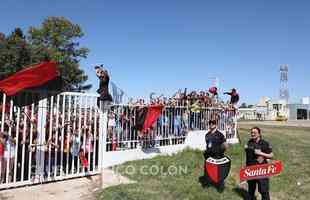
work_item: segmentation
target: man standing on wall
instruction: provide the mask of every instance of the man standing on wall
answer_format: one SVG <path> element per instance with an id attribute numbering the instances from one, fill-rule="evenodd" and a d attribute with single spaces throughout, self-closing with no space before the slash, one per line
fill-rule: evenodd
<path id="1" fill-rule="evenodd" d="M 96 74 L 100 81 L 99 85 L 99 89 L 97 91 L 100 95 L 99 100 L 98 98 L 97 104 L 99 107 L 104 113 L 104 121 L 108 122 L 108 111 L 109 105 L 112 101 L 112 97 L 109 92 L 109 84 L 110 78 L 108 72 L 101 65 L 99 66 L 95 66 L 95 68 Z M 106 178 L 105 176 L 109 176 L 109 172 L 105 170 L 104 171 L 103 165 L 101 162 L 101 183 L 103 189 L 104 185 Z M 106 136 L 104 136 L 104 141 Z M 107 126 L 107 125 L 108 124 L 104 125 Z M 103 149 L 102 149 L 103 151 L 105 150 Z"/>
<path id="2" fill-rule="evenodd" d="M 99 89 L 97 91 L 100 95 L 99 101 L 103 103 L 103 107 L 102 108 L 106 107 L 106 106 L 112 102 L 112 97 L 110 93 L 109 92 L 109 84 L 110 78 L 108 73 L 106 69 L 105 69 L 101 66 L 95 66 L 96 74 L 100 81 L 99 85 Z"/>
<path id="3" fill-rule="evenodd" d="M 239 97 L 240 99 L 238 92 L 237 94 L 237 90 L 234 88 L 230 90 L 232 91 L 223 93 L 231 96 L 230 101 L 231 102 L 229 102 L 232 108 L 232 109 L 236 109 L 237 108 L 237 104 L 239 101 Z"/>

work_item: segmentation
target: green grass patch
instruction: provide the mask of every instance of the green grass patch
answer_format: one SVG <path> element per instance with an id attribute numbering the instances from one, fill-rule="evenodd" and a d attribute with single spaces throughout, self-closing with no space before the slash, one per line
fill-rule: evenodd
<path id="1" fill-rule="evenodd" d="M 239 181 L 239 170 L 242 164 L 245 161 L 243 147 L 244 143 L 248 140 L 250 125 L 243 125 L 238 129 L 242 140 L 242 144 L 238 144 L 230 147 L 226 154 L 232 159 L 232 166 L 229 177 L 225 181 L 225 189 L 223 193 L 219 193 L 215 188 L 211 187 L 204 189 L 201 185 L 199 179 L 203 174 L 203 169 L 204 159 L 201 151 L 187 149 L 179 153 L 172 156 L 158 156 L 152 159 L 128 162 L 115 168 L 117 172 L 137 182 L 135 183 L 110 187 L 102 191 L 98 196 L 98 200 L 191 200 L 200 200 L 211 199 L 218 200 L 222 199 L 229 200 L 244 199 L 237 188 Z M 284 127 L 261 126 L 263 133 L 263 137 L 271 143 L 274 151 L 275 159 L 283 161 L 284 167 L 282 175 L 271 178 L 271 199 L 281 199 L 289 200 L 298 199 L 307 200 L 310 196 L 310 128 Z M 296 182 L 300 182 L 299 187 Z"/>

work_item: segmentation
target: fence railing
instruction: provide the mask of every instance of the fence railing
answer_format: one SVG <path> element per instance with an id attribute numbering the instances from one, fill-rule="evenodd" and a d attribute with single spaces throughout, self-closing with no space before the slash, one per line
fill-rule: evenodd
<path id="1" fill-rule="evenodd" d="M 225 134 L 228 139 L 234 138 L 236 133 L 236 128 L 235 111 L 232 111 L 213 108 L 203 107 L 193 113 L 189 107 L 179 106 L 167 106 L 161 111 L 161 115 L 151 128 L 148 129 L 146 133 L 139 133 L 139 131 L 135 129 L 135 119 L 137 116 L 137 111 L 142 108 L 139 106 L 115 105 L 109 110 L 108 118 L 107 151 L 113 151 L 140 148 L 146 148 L 180 144 L 184 143 L 184 141 L 189 130 L 208 130 L 208 121 L 212 118 L 216 119 L 218 124 L 218 128 Z"/>
<path id="2" fill-rule="evenodd" d="M 102 139 L 102 134 L 99 134 L 100 112 L 97 106 L 97 96 L 75 93 L 64 93 L 44 98 L 38 101 L 34 101 L 29 105 L 21 107 L 15 104 L 21 102 L 29 101 L 43 94 L 29 93 L 26 95 L 20 95 L 18 101 L 15 99 L 10 99 L 4 95 L 2 99 L 1 122 L 0 147 L 0 188 L 6 188 L 12 186 L 31 184 L 92 174 L 99 172 L 99 160 L 100 162 L 99 150 Z"/>
<path id="3" fill-rule="evenodd" d="M 135 120 L 139 107 L 126 105 L 112 105 L 105 115 L 99 107 L 97 95 L 67 92 L 51 96 L 47 94 L 28 92 L 13 98 L 2 95 L 0 111 L 0 189 L 64 179 L 95 174 L 99 173 L 102 165 L 104 152 L 125 151 L 129 149 L 146 148 L 183 144 L 189 130 L 208 130 L 208 120 L 215 116 L 219 127 L 229 140 L 236 138 L 236 121 L 234 112 L 220 109 L 206 107 L 193 111 L 189 107 L 181 106 L 168 106 L 164 107 L 158 120 L 147 131 L 142 134 L 135 128 Z"/>

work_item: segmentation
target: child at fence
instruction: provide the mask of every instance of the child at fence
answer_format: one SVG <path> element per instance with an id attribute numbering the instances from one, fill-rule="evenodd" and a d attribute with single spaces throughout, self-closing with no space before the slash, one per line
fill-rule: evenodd
<path id="1" fill-rule="evenodd" d="M 68 127 L 67 130 L 65 128 L 65 132 L 63 140 L 62 139 L 63 145 L 63 170 L 65 174 L 67 171 L 67 167 L 69 170 L 69 166 L 66 165 L 70 164 L 68 162 L 70 158 L 69 159 L 70 152 L 69 154 L 70 142 L 71 142 L 69 137 L 70 131 Z"/>
<path id="2" fill-rule="evenodd" d="M 130 110 L 126 107 L 123 112 L 119 115 L 119 122 L 120 126 L 118 132 L 120 132 L 120 137 L 126 142 L 123 142 L 123 147 L 127 149 L 131 148 L 130 147 L 130 143 L 127 141 L 130 140 L 130 132 L 131 134 L 130 127 L 131 120 L 127 116 L 127 115 L 129 111 Z"/>
<path id="3" fill-rule="evenodd" d="M 175 135 L 177 138 L 177 143 L 179 143 L 179 138 L 181 135 L 181 122 L 182 124 L 181 120 L 181 116 L 175 112 L 174 115 L 175 113 L 174 120 L 174 131 Z"/>
<path id="4" fill-rule="evenodd" d="M 160 134 L 158 130 L 159 130 L 157 126 L 156 128 L 155 133 L 155 147 L 160 147 L 161 144 L 160 144 L 162 140 L 162 136 Z"/>
<path id="5" fill-rule="evenodd" d="M 50 164 L 54 165 L 53 168 L 57 167 L 56 173 L 58 173 L 56 175 L 60 174 L 62 169 L 62 173 L 66 173 L 67 163 L 68 163 L 67 158 L 69 155 L 69 151 L 70 139 L 68 135 L 68 133 L 70 130 L 70 121 L 66 121 L 62 122 L 62 117 L 64 117 L 64 115 L 63 114 L 59 114 L 59 119 L 58 123 L 63 125 L 55 127 L 53 127 L 52 133 L 51 137 L 49 133 L 50 132 L 46 132 L 47 143 L 47 147 L 53 149 L 51 152 L 52 159 L 55 160 Z M 49 153 L 46 153 L 47 158 L 49 157 Z M 45 150 L 49 151 L 49 148 Z M 63 132 L 63 137 L 62 135 Z M 45 167 L 46 169 L 46 164 Z M 52 170 L 54 169 L 49 169 Z"/>
<path id="6" fill-rule="evenodd" d="M 17 181 L 22 180 L 20 179 L 27 180 L 28 180 L 29 168 L 29 150 L 30 138 L 29 140 L 30 133 L 30 129 L 24 131 L 24 124 L 20 124 L 18 132 L 19 136 L 18 146 L 17 161 Z M 24 169 L 22 173 L 22 168 L 24 168 Z M 23 172 L 23 177 L 22 178 L 22 174 Z M 23 156 L 24 154 L 24 158 L 23 160 Z"/>
<path id="7" fill-rule="evenodd" d="M 163 139 L 162 141 L 162 145 L 166 145 L 170 142 L 167 138 L 168 138 L 169 130 L 169 118 L 167 112 L 168 112 L 168 108 L 166 111 L 166 112 L 163 113 L 160 118 L 161 124 L 162 125 L 161 134 L 163 138 L 165 138 L 167 139 Z"/>
<path id="8" fill-rule="evenodd" d="M 5 140 L 4 157 L 4 167 L 6 175 L 8 173 L 8 180 L 6 180 L 7 183 L 11 182 L 13 177 L 14 157 L 15 158 L 16 141 L 15 140 L 12 136 L 5 133 L 4 136 Z M 8 169 L 8 172 L 7 171 Z"/>
<path id="9" fill-rule="evenodd" d="M 140 137 L 141 144 L 142 148 L 150 148 L 155 146 L 155 140 L 156 136 L 155 133 L 155 129 L 153 126 L 149 128 L 148 129 L 141 132 L 139 137 Z"/>
<path id="10" fill-rule="evenodd" d="M 31 170 L 31 180 L 32 182 L 36 182 L 40 180 L 39 179 L 40 174 L 37 174 L 36 167 L 36 156 L 39 143 L 38 142 L 37 136 L 38 134 L 36 130 L 33 132 L 32 139 L 32 140 L 29 146 L 29 151 L 31 155 L 31 161 L 30 159 L 31 165 L 30 164 Z"/>
<path id="11" fill-rule="evenodd" d="M 93 170 L 93 149 L 94 151 L 93 144 L 93 136 L 90 131 L 90 129 L 86 129 L 85 138 L 83 136 L 82 141 L 82 150 L 84 154 L 86 159 L 87 159 L 89 168 L 87 167 L 88 170 L 91 171 Z"/>
<path id="12" fill-rule="evenodd" d="M 116 125 L 115 114 L 112 112 L 110 112 L 108 116 L 108 137 L 110 142 L 111 140 L 111 144 L 108 146 L 110 146 L 112 151 L 115 151 L 116 149 L 116 138 L 117 140 L 115 130 Z"/>
<path id="13" fill-rule="evenodd" d="M 78 158 L 80 151 L 81 146 L 80 139 L 78 136 L 78 132 L 79 131 L 75 130 L 72 135 L 71 138 L 71 140 L 72 144 L 70 148 L 70 152 L 72 156 L 72 159 L 69 160 L 69 165 L 72 166 L 72 161 L 73 163 L 73 167 L 72 170 L 71 168 L 72 172 L 76 172 L 78 169 L 77 170 L 78 162 Z"/>
<path id="14" fill-rule="evenodd" d="M 56 162 L 56 156 L 57 150 L 59 147 L 59 146 L 56 141 L 56 131 L 53 131 L 51 136 L 48 140 L 46 147 L 45 159 L 45 163 L 44 167 L 45 177 L 49 175 L 47 174 L 50 173 L 52 177 L 56 174 L 54 174 L 55 170 L 55 167 L 57 167 Z"/>

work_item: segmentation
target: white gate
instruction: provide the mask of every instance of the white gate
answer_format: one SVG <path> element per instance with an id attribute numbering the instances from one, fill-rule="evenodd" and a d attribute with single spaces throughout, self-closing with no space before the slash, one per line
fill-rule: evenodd
<path id="1" fill-rule="evenodd" d="M 104 121 L 103 114 L 97 106 L 97 95 L 67 92 L 52 96 L 46 94 L 29 92 L 11 99 L 4 95 L 2 96 L 1 121 L 0 146 L 0 189 L 22 185 L 32 184 L 94 174 L 99 173 L 102 159 L 99 155 L 102 155 L 103 135 L 105 132 L 104 125 L 99 123 Z M 23 104 L 29 104 L 24 107 Z"/>

